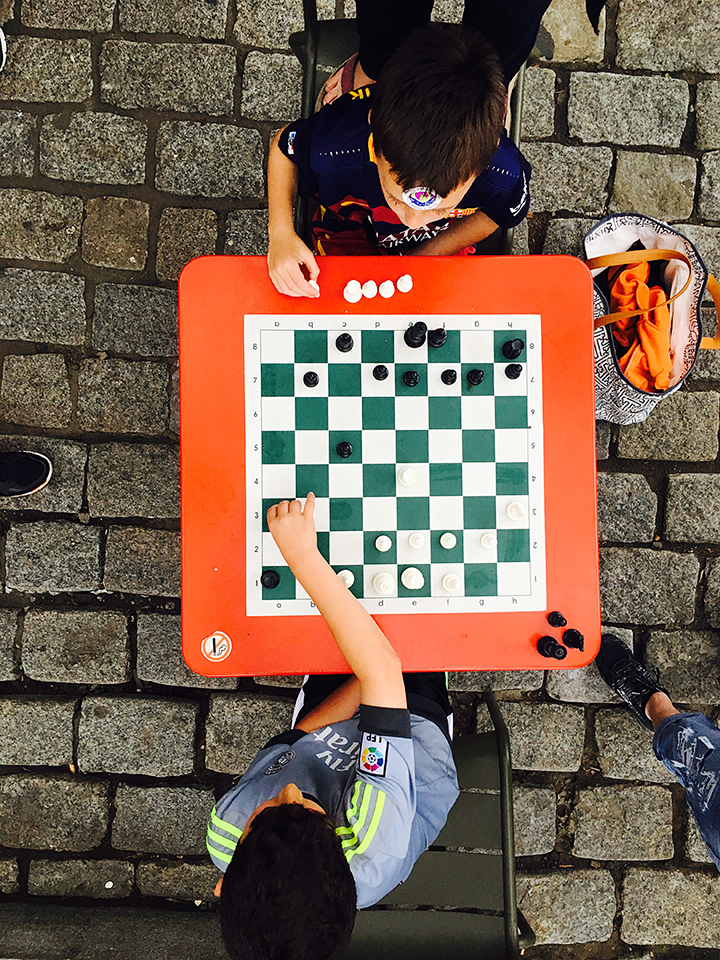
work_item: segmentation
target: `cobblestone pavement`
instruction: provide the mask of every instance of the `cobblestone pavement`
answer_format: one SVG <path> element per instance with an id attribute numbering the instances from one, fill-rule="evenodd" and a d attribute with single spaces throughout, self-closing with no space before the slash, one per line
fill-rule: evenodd
<path id="1" fill-rule="evenodd" d="M 215 871 L 203 853 L 206 812 L 263 743 L 289 721 L 291 689 L 272 680 L 206 681 L 182 665 L 179 641 L 179 489 L 175 281 L 184 262 L 201 253 L 264 253 L 266 216 L 263 163 L 273 129 L 299 113 L 299 68 L 286 46 L 288 34 L 301 25 L 299 0 L 0 0 L 0 17 L 9 36 L 9 64 L 0 78 L 0 444 L 35 448 L 53 458 L 55 478 L 38 496 L 0 503 L 0 956 L 66 957 L 70 926 L 105 924 L 111 902 L 139 936 L 125 957 L 174 956 L 221 957 L 212 910 Z M 608 692 L 592 666 L 579 672 L 453 675 L 460 727 L 466 733 L 488 722 L 480 693 L 489 684 L 499 692 L 514 744 L 519 901 L 539 937 L 528 958 L 716 958 L 720 932 L 720 878 L 704 852 L 680 791 L 651 753 L 650 738 Z M 533 214 L 519 232 L 517 252 L 577 253 L 586 228 L 608 211 L 634 209 L 681 224 L 717 274 L 720 266 L 720 0 L 611 0 L 599 39 L 587 25 L 580 0 L 553 0 L 539 38 L 540 61 L 528 71 L 524 139 L 535 170 Z M 659 668 L 673 698 L 717 716 L 720 709 L 720 477 L 718 470 L 720 356 L 705 356 L 682 392 L 662 403 L 644 425 L 618 429 L 597 425 L 603 618 Z M 33 932 L 44 915 L 58 925 L 53 944 L 37 947 Z M 436 8 L 440 19 L 457 15 L 457 4 L 447 0 Z M 323 0 L 325 16 L 343 13 Z"/>

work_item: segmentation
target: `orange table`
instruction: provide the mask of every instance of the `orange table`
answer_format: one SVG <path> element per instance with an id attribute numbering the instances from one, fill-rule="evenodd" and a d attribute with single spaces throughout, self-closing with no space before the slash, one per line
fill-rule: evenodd
<path id="1" fill-rule="evenodd" d="M 319 548 L 373 615 L 400 654 L 405 670 L 483 670 L 580 667 L 595 658 L 600 640 L 596 502 L 591 277 L 582 263 L 571 257 L 439 258 L 322 258 L 319 300 L 279 296 L 268 280 L 264 257 L 205 257 L 187 264 L 179 284 L 182 489 L 182 630 L 184 659 L 196 673 L 214 676 L 339 672 L 348 669 L 321 617 L 283 562 L 263 522 L 267 504 L 315 490 Z M 545 635 L 561 641 L 564 630 L 547 622 L 554 610 L 585 637 L 584 651 L 569 648 L 563 661 L 541 657 L 536 642 Z M 394 281 L 409 273 L 413 289 L 349 303 L 342 295 L 348 279 Z M 407 346 L 403 331 L 416 320 L 446 331 L 443 345 Z M 518 357 L 507 359 L 502 346 L 512 338 L 522 344 Z M 391 590 L 386 595 L 374 575 L 383 572 Z M 335 343 L 341 333 L 350 333 L 344 353 Z M 479 385 L 468 382 L 470 369 L 483 373 Z M 421 573 L 414 583 L 404 574 L 409 566 Z M 376 547 L 378 536 L 387 536 L 385 552 Z M 388 372 L 382 380 L 375 375 L 378 364 Z"/>

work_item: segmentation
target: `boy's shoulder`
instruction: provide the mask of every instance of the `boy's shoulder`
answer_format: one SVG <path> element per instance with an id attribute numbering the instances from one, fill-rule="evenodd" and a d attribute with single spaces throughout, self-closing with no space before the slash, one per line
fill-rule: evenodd
<path id="1" fill-rule="evenodd" d="M 521 151 L 503 131 L 497 148 L 488 165 L 478 178 L 497 190 L 512 190 L 529 166 Z"/>
<path id="2" fill-rule="evenodd" d="M 321 109 L 316 116 L 312 140 L 312 151 L 313 167 L 319 171 L 323 169 L 335 170 L 343 166 L 359 167 L 370 158 L 368 144 L 371 131 L 369 119 L 372 91 L 371 86 L 347 93 Z"/>

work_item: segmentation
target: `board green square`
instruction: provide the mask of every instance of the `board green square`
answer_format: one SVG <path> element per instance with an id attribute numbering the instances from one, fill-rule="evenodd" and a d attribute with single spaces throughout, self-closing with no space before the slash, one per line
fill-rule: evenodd
<path id="1" fill-rule="evenodd" d="M 293 431 L 262 431 L 262 464 L 290 464 L 295 462 L 295 436 Z"/>
<path id="2" fill-rule="evenodd" d="M 329 505 L 330 531 L 359 531 L 363 529 L 363 521 L 362 498 L 330 498 Z"/>
<path id="3" fill-rule="evenodd" d="M 465 396 L 489 396 L 493 394 L 494 390 L 494 368 L 491 364 L 483 363 L 464 363 L 461 365 L 462 387 L 462 394 Z M 479 369 L 483 371 L 484 375 L 482 382 L 478 385 L 470 385 L 468 381 L 468 372 L 473 369 Z"/>
<path id="4" fill-rule="evenodd" d="M 427 363 L 404 363 L 395 365 L 395 392 L 396 396 L 427 396 L 428 390 Z M 403 380 L 403 375 L 407 372 L 413 370 L 418 373 L 419 381 L 417 385 L 413 387 L 407 386 Z"/>
<path id="5" fill-rule="evenodd" d="M 429 463 L 430 496 L 461 496 L 463 491 L 462 478 L 462 465 L 457 463 Z"/>
<path id="6" fill-rule="evenodd" d="M 328 396 L 360 396 L 362 392 L 361 383 L 361 367 L 359 363 L 335 364 L 330 363 L 328 367 Z"/>
<path id="7" fill-rule="evenodd" d="M 463 530 L 452 530 L 450 531 L 442 530 L 431 532 L 431 561 L 434 563 L 452 562 L 462 563 L 464 554 L 463 547 Z M 444 548 L 440 542 L 440 538 L 446 532 L 451 532 L 456 536 L 457 540 L 455 547 L 448 549 Z"/>
<path id="8" fill-rule="evenodd" d="M 328 335 L 326 330 L 295 331 L 294 352 L 295 363 L 327 363 L 327 347 Z"/>
<path id="9" fill-rule="evenodd" d="M 463 430 L 462 436 L 463 458 L 463 462 L 492 462 L 495 457 L 495 440 L 494 431 L 490 430 Z"/>
<path id="10" fill-rule="evenodd" d="M 427 530 L 429 526 L 429 497 L 399 497 L 396 502 L 397 512 L 397 530 Z"/>
<path id="11" fill-rule="evenodd" d="M 328 464 L 297 464 L 295 470 L 296 475 L 295 496 L 303 499 L 311 490 L 318 497 L 329 497 L 329 475 Z"/>
<path id="12" fill-rule="evenodd" d="M 369 464 L 365 463 L 363 467 L 363 493 L 365 497 L 395 497 L 396 491 L 395 464 Z"/>
<path id="13" fill-rule="evenodd" d="M 261 396 L 270 397 L 294 396 L 294 364 L 286 364 L 262 363 L 261 368 Z"/>
<path id="14" fill-rule="evenodd" d="M 396 435 L 396 463 L 423 462 L 428 462 L 428 432 L 423 430 L 397 430 Z"/>
<path id="15" fill-rule="evenodd" d="M 282 565 L 277 565 L 272 567 L 263 566 L 263 572 L 268 569 L 273 569 L 278 573 L 280 580 L 277 586 L 271 589 L 262 586 L 262 600 L 292 600 L 296 599 L 296 580 L 289 567 Z"/>
<path id="16" fill-rule="evenodd" d="M 471 496 L 465 496 L 463 500 L 464 516 L 464 529 L 494 529 L 496 525 L 496 504 L 495 497 Z"/>
<path id="17" fill-rule="evenodd" d="M 330 553 L 329 548 L 330 533 L 326 531 L 318 531 L 316 535 L 317 539 L 317 544 L 318 550 L 325 560 L 329 562 L 329 557 Z"/>
<path id="18" fill-rule="evenodd" d="M 498 562 L 530 562 L 529 529 L 499 529 L 497 533 L 497 556 Z"/>
<path id="19" fill-rule="evenodd" d="M 527 335 L 525 330 L 504 330 L 504 331 L 494 331 L 494 360 L 498 363 L 524 363 L 527 359 Z M 513 339 L 522 339 L 525 345 L 520 355 L 516 359 L 510 360 L 503 355 L 502 348 L 505 342 Z"/>
<path id="20" fill-rule="evenodd" d="M 461 338 L 459 329 L 447 331 L 446 340 L 443 346 L 438 348 L 432 347 L 428 344 L 428 362 L 448 364 L 460 362 L 461 357 L 460 346 L 460 342 Z M 430 329 L 433 329 L 432 324 L 429 324 Z"/>
<path id="21" fill-rule="evenodd" d="M 364 564 L 395 564 L 397 561 L 397 538 L 394 531 L 384 531 L 368 531 L 364 532 Z M 392 546 L 388 551 L 384 552 L 379 551 L 375 546 L 375 542 L 380 535 L 388 535 L 392 541 Z"/>
<path id="22" fill-rule="evenodd" d="M 366 330 L 361 332 L 361 358 L 363 363 L 384 364 L 390 364 L 394 362 L 394 331 L 382 330 Z"/>
<path id="23" fill-rule="evenodd" d="M 324 397 L 295 397 L 295 430 L 326 430 L 328 426 L 328 399 Z"/>
<path id="24" fill-rule="evenodd" d="M 465 564 L 464 570 L 465 580 L 465 596 L 493 596 L 497 595 L 497 568 L 495 564 Z"/>
<path id="25" fill-rule="evenodd" d="M 525 396 L 495 396 L 495 429 L 527 428 L 527 401 Z"/>
<path id="26" fill-rule="evenodd" d="M 343 570 L 348 570 L 352 572 L 354 576 L 354 582 L 349 588 L 350 592 L 356 597 L 360 599 L 364 596 L 363 589 L 363 575 L 364 571 L 362 565 L 351 565 L 349 566 L 333 565 L 332 569 L 337 573 Z"/>
<path id="27" fill-rule="evenodd" d="M 428 400 L 429 408 L 429 429 L 460 429 L 462 424 L 461 415 L 461 397 L 438 397 L 430 396 Z"/>
<path id="28" fill-rule="evenodd" d="M 362 397 L 362 421 L 364 430 L 371 430 L 394 429 L 395 425 L 395 402 L 394 397 Z"/>
<path id="29" fill-rule="evenodd" d="M 329 462 L 334 464 L 339 463 L 355 464 L 362 462 L 362 431 L 329 431 Z M 351 443 L 353 450 L 351 456 L 346 458 L 340 457 L 337 451 L 338 444 L 346 440 Z"/>
<path id="30" fill-rule="evenodd" d="M 414 564 L 412 565 L 422 573 L 424 578 L 424 585 L 420 589 L 414 590 L 410 590 L 403 585 L 401 578 L 402 572 L 410 566 L 410 564 L 403 564 L 398 566 L 397 575 L 398 597 L 414 599 L 420 597 L 427 597 L 431 596 L 430 564 Z"/>
<path id="31" fill-rule="evenodd" d="M 525 495 L 529 494 L 528 463 L 496 463 L 496 495 Z"/>

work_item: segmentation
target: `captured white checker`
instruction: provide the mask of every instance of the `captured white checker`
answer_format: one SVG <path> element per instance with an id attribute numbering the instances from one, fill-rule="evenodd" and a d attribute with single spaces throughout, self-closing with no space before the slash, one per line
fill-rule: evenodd
<path id="1" fill-rule="evenodd" d="M 316 500 L 316 526 L 334 569 L 352 568 L 356 577 L 352 589 L 370 612 L 396 613 L 537 610 L 545 609 L 542 384 L 539 316 L 357 316 L 349 325 L 346 315 L 246 316 L 245 321 L 245 359 L 247 543 L 247 613 L 251 616 L 318 614 L 304 590 L 283 574 L 283 597 L 255 586 L 263 569 L 284 569 L 284 561 L 270 534 L 262 530 L 263 502 L 292 498 L 296 491 L 296 467 L 305 471 L 297 483 L 312 483 L 312 467 L 322 468 L 328 487 Z M 444 326 L 460 353 L 443 359 L 426 343 L 415 349 L 404 344 L 405 328 L 419 318 L 432 330 Z M 430 464 L 458 464 L 459 489 L 451 496 L 430 496 Z M 294 434 L 293 462 L 263 463 L 263 433 Z M 499 464 L 527 465 L 529 493 L 499 494 Z M 383 463 L 394 466 L 395 495 L 368 495 L 363 469 L 367 465 L 381 471 Z M 430 398 L 460 398 L 458 423 L 430 428 Z M 500 342 L 520 336 L 528 347 L 519 359 L 522 374 L 513 381 L 504 376 L 508 361 L 498 354 Z M 361 437 L 359 455 L 340 463 L 329 448 L 345 430 Z M 362 529 L 339 530 L 330 527 L 331 501 L 337 518 L 337 500 L 355 501 L 353 519 Z M 363 333 L 393 331 L 393 355 L 385 358 L 363 347 Z M 398 438 L 404 431 L 426 433 L 428 454 L 418 462 L 397 462 L 398 450 L 412 454 L 414 440 Z M 383 534 L 393 541 L 387 564 L 365 561 L 371 536 Z M 295 362 L 297 335 L 318 332 L 327 348 L 314 363 L 308 346 L 297 348 L 303 362 Z M 348 378 L 359 377 L 359 396 L 330 396 L 340 379 L 338 365 L 348 366 Z M 418 369 L 428 385 L 416 394 L 401 384 L 397 366 Z M 296 407 L 296 398 L 327 399 L 327 427 L 316 429 L 314 407 Z M 403 569 L 418 566 L 426 580 L 423 589 L 409 592 L 399 583 Z M 392 399 L 390 423 L 375 422 L 372 403 L 364 410 L 364 398 Z M 440 532 L 462 532 L 456 552 L 440 559 L 436 542 Z M 494 594 L 480 593 L 474 568 L 493 571 L 498 584 Z M 524 397 L 534 419 L 526 425 L 499 403 L 513 403 Z M 268 456 L 283 459 L 292 448 L 286 437 L 269 437 Z M 371 582 L 378 572 L 391 573 L 395 587 L 389 595 L 378 595 Z M 486 371 L 485 385 L 469 391 L 463 376 L 474 367 Z M 512 547 L 518 536 L 530 538 L 530 561 Z M 269 396 L 261 394 L 263 366 L 284 368 L 270 374 Z M 342 332 L 352 335 L 353 347 L 343 354 L 335 344 Z M 407 486 L 398 481 L 399 470 L 408 467 L 416 472 L 415 482 Z M 524 471 L 510 466 L 502 474 L 505 484 L 514 484 Z M 478 455 L 492 459 L 463 462 L 464 441 Z M 442 579 L 448 573 L 459 578 L 458 591 L 444 589 Z M 377 363 L 388 367 L 388 377 L 379 381 L 372 375 Z M 453 384 L 443 384 L 441 374 L 450 368 L 458 374 Z M 507 515 L 510 503 L 523 505 L 519 520 Z M 422 533 L 422 547 L 410 546 L 411 533 Z M 319 379 L 312 388 L 302 378 L 311 370 Z M 472 517 L 493 524 L 480 530 L 474 527 Z M 296 429 L 296 414 L 301 417 L 309 429 Z M 492 441 L 476 432 L 490 431 Z M 486 500 L 495 505 L 489 517 Z M 481 544 L 487 533 L 493 542 Z M 444 475 L 436 470 L 433 483 Z M 285 364 L 292 366 L 290 382 Z"/>

